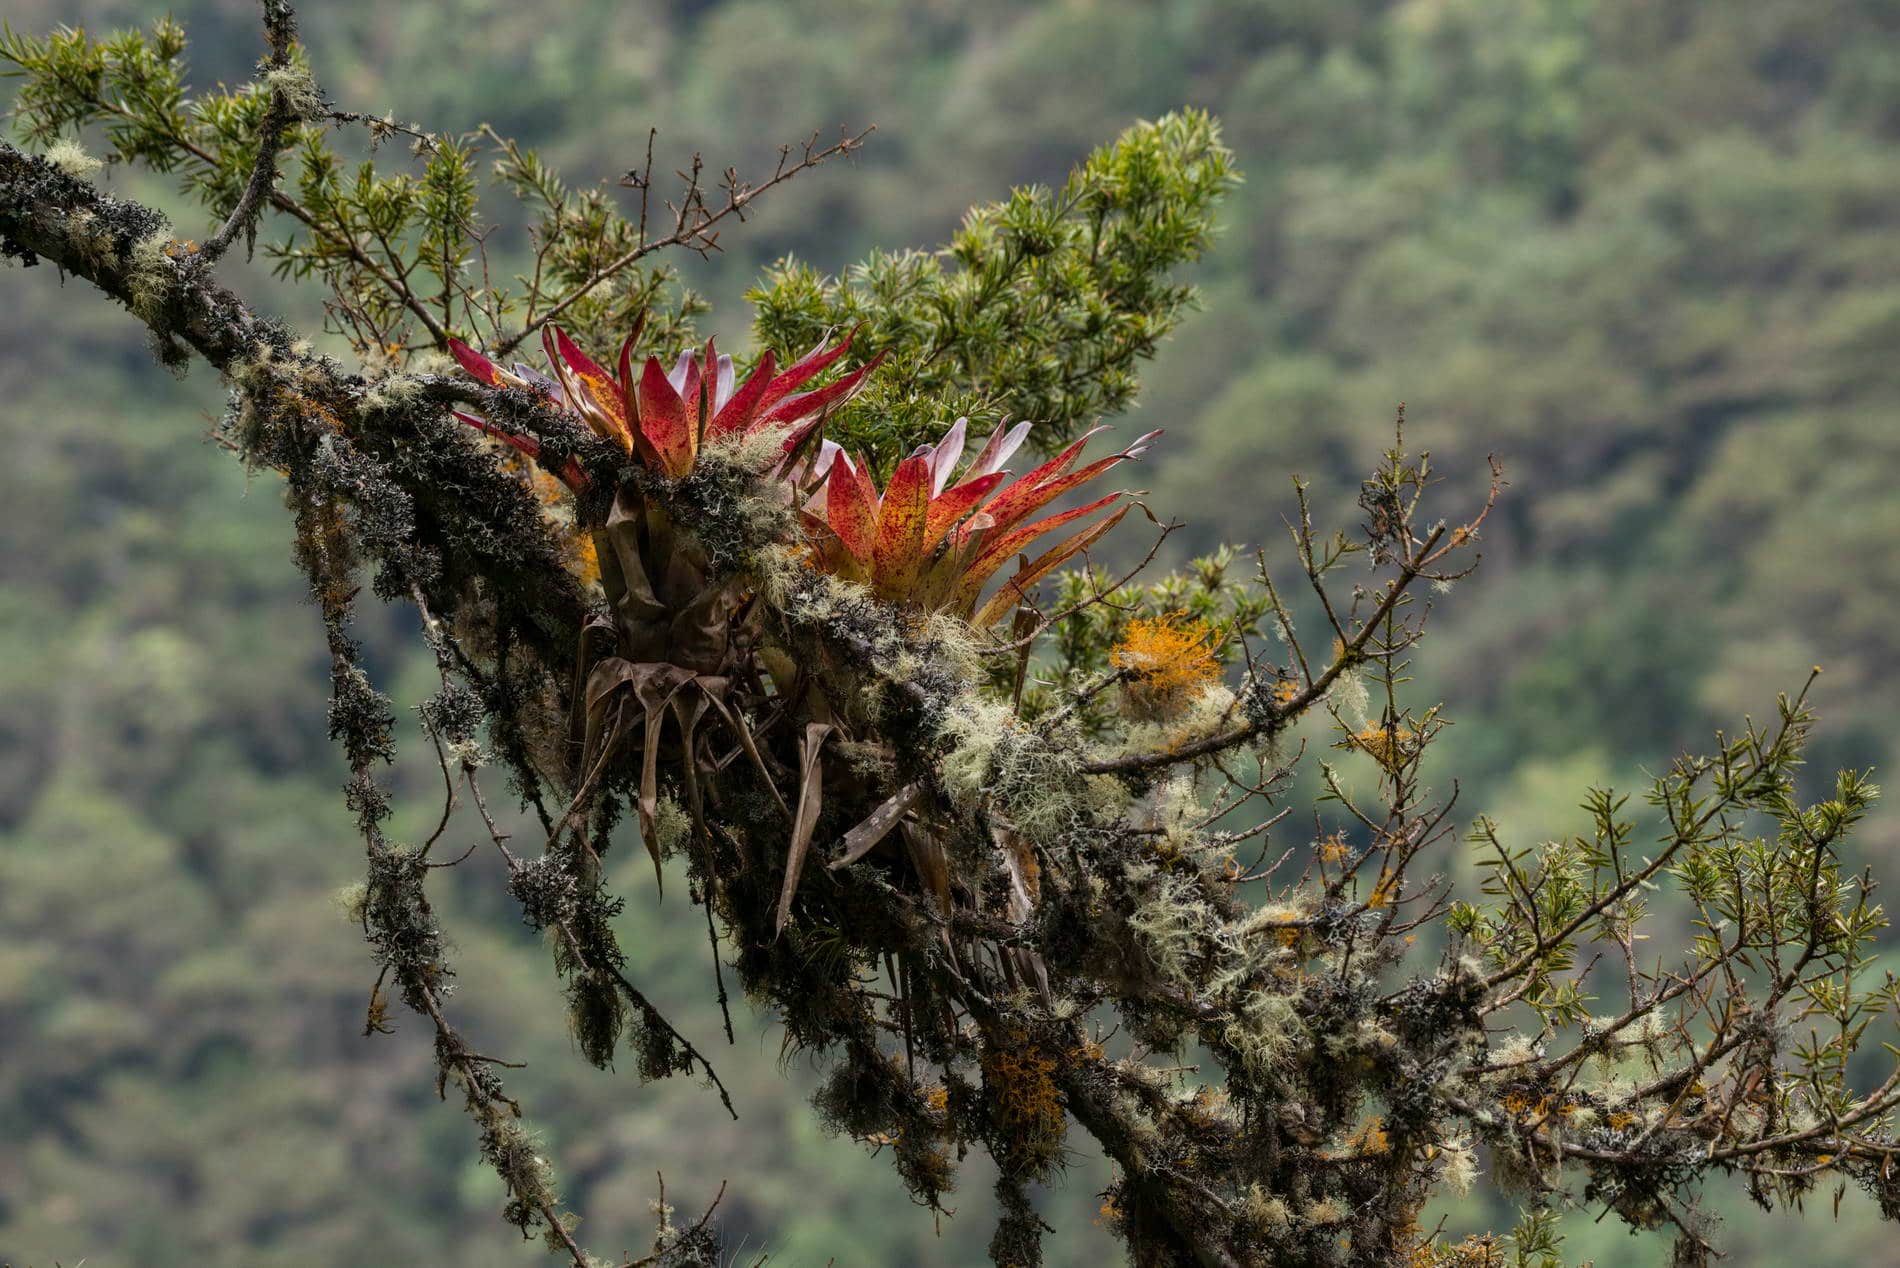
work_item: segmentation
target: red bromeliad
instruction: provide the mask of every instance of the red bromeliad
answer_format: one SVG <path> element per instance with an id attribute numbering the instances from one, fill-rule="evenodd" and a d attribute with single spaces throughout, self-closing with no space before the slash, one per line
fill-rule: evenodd
<path id="1" fill-rule="evenodd" d="M 743 384 L 737 384 L 732 358 L 717 354 L 713 340 L 708 339 L 703 362 L 695 351 L 682 352 L 670 373 L 657 357 L 648 357 L 636 378 L 632 351 L 640 332 L 638 324 L 621 346 L 616 376 L 586 355 L 560 327 L 545 327 L 543 341 L 553 378 L 520 364 L 505 370 L 458 339 L 450 339 L 451 353 L 470 375 L 489 386 L 529 388 L 538 392 L 657 473 L 676 479 L 691 473 L 703 445 L 776 428 L 785 430 L 785 450 L 793 452 L 818 424 L 827 409 L 850 398 L 881 361 L 883 354 L 824 387 L 802 392 L 798 390 L 847 354 L 856 332 L 831 349 L 822 344 L 781 371 L 769 349 Z M 458 419 L 538 459 L 539 441 L 506 431 L 474 415 L 457 412 Z M 578 491 L 588 480 L 577 464 L 570 462 L 557 475 Z"/>
<path id="2" fill-rule="evenodd" d="M 576 792 L 569 816 L 582 823 L 601 782 L 631 776 L 643 835 L 657 868 L 660 860 L 655 829 L 663 748 L 695 824 L 703 824 L 700 798 L 718 767 L 704 719 L 715 716 L 733 733 L 776 798 L 777 789 L 752 737 L 743 689 L 756 618 L 736 577 L 715 575 L 703 545 L 660 504 L 629 483 L 616 488 L 604 523 L 592 528 L 602 588 L 612 615 L 613 648 L 597 656 L 591 622 L 581 639 L 585 679 L 571 704 L 578 743 L 567 779 Z M 507 371 L 457 339 L 450 349 L 467 373 L 489 386 L 532 390 L 660 477 L 679 479 L 692 474 L 702 450 L 720 442 L 767 434 L 780 437 L 783 449 L 772 475 L 784 480 L 802 444 L 821 423 L 827 410 L 855 394 L 882 356 L 820 388 L 800 390 L 846 356 L 852 337 L 831 348 L 822 344 L 781 371 L 769 350 L 743 384 L 709 339 L 703 354 L 683 352 L 669 374 L 656 357 L 634 366 L 635 329 L 621 347 L 616 376 L 588 357 L 562 329 L 550 326 L 543 335 L 552 377 L 520 364 Z M 540 461 L 542 444 L 476 416 L 458 413 L 460 420 Z M 571 458 L 554 474 L 577 493 L 589 486 L 588 474 Z M 618 759 L 638 752 L 632 771 Z"/>
<path id="3" fill-rule="evenodd" d="M 818 460 L 824 486 L 806 505 L 807 522 L 819 540 L 817 556 L 824 569 L 868 585 L 879 598 L 932 611 L 947 610 L 981 627 L 993 623 L 1022 601 L 1029 587 L 1107 533 L 1129 509 L 1128 505 L 1071 533 L 1021 567 L 987 602 L 977 606 L 985 585 L 1009 560 L 1042 536 L 1088 516 L 1124 496 L 1119 492 L 1034 521 L 1033 514 L 1121 462 L 1138 457 L 1158 432 L 1147 433 L 1126 449 L 1072 471 L 1089 439 L 1104 428 L 1092 429 L 1048 461 L 1013 481 L 1002 466 L 1022 443 L 1030 424 L 998 428 L 955 484 L 951 481 L 965 450 L 967 419 L 959 419 L 937 444 L 921 446 L 899 463 L 885 489 L 880 493 L 863 462 L 830 448 Z"/>
<path id="4" fill-rule="evenodd" d="M 881 357 L 815 390 L 799 391 L 844 356 L 852 340 L 814 350 L 781 372 L 769 351 L 742 385 L 714 347 L 681 355 L 670 373 L 653 357 L 635 375 L 631 336 L 621 350 L 617 376 L 587 357 L 564 332 L 551 328 L 544 337 L 553 377 L 520 365 L 508 372 L 458 341 L 451 348 L 466 371 L 489 386 L 532 389 L 657 475 L 676 480 L 690 474 L 707 445 L 764 433 L 781 436 L 782 456 L 769 474 L 793 499 L 803 498 L 814 566 L 863 584 L 886 602 L 990 625 L 1023 602 L 1029 587 L 1110 531 L 1129 507 L 1098 517 L 1122 492 L 1036 518 L 1045 508 L 1121 462 L 1140 456 L 1154 432 L 1120 452 L 1077 467 L 1090 432 L 1020 478 L 1003 468 L 1027 437 L 1028 423 L 999 427 L 961 474 L 968 421 L 960 418 L 943 438 L 904 457 L 881 492 L 865 466 L 828 441 L 806 447 L 827 410 L 856 392 Z M 776 925 L 785 927 L 824 799 L 822 750 L 830 737 L 851 735 L 849 718 L 799 677 L 775 684 L 778 695 L 808 702 L 795 753 L 768 762 L 752 725 L 766 703 L 753 654 L 763 630 L 737 576 L 715 574 L 704 548 L 665 506 L 630 483 L 617 488 L 605 522 L 593 531 L 614 633 L 613 651 L 595 657 L 583 635 L 584 680 L 575 698 L 574 810 L 584 818 L 599 782 L 630 778 L 644 837 L 656 863 L 662 753 L 696 825 L 703 831 L 701 800 L 726 762 L 709 744 L 707 720 L 723 723 L 785 814 L 790 829 Z M 979 602 L 991 579 L 1033 542 L 1073 524 L 1067 535 L 1022 564 L 987 602 Z M 541 445 L 471 414 L 458 417 L 538 460 Z M 874 814 L 844 857 L 870 849 L 896 818 Z M 570 461 L 557 475 L 577 492 L 587 486 L 587 473 Z M 795 808 L 777 786 L 787 772 L 798 780 Z M 942 851 L 925 833 L 918 848 Z"/>

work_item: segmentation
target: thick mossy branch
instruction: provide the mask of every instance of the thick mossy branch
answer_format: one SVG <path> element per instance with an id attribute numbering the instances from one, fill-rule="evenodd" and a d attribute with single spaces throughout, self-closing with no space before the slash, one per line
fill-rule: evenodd
<path id="1" fill-rule="evenodd" d="M 312 353 L 280 325 L 260 316 L 211 276 L 155 212 L 111 197 L 62 169 L 0 141 L 0 250 L 25 264 L 45 260 L 90 282 L 128 308 L 149 329 L 167 361 L 181 361 L 189 349 L 227 376 L 236 391 L 225 432 L 249 462 L 283 471 L 312 460 L 325 463 L 357 522 L 367 555 L 383 571 L 379 587 L 387 596 L 405 595 L 411 581 L 507 609 L 521 634 L 551 665 L 568 661 L 585 606 L 531 496 L 447 413 L 447 400 L 492 399 L 487 389 L 420 376 L 368 380 Z"/>

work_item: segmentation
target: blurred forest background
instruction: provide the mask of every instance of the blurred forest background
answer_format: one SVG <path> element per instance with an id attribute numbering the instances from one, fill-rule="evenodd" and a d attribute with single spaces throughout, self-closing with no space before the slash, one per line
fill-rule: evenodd
<path id="1" fill-rule="evenodd" d="M 1188 546 L 1262 542 L 1282 558 L 1291 473 L 1309 476 L 1320 513 L 1342 527 L 1399 400 L 1458 494 L 1496 451 L 1513 482 L 1479 574 L 1441 602 L 1418 690 L 1458 720 L 1436 750 L 1467 817 L 1484 810 L 1525 843 L 1577 830 L 1586 785 L 1633 780 L 1823 666 L 1819 765 L 1887 766 L 1900 730 L 1900 496 L 1900 6 L 1889 0 L 1011 0 L 539 0 L 325 0 L 302 15 L 316 75 L 338 104 L 451 130 L 484 121 L 539 146 L 579 183 L 636 167 L 654 125 L 662 158 L 768 168 L 776 144 L 840 125 L 879 125 L 863 156 L 775 191 L 712 263 L 682 262 L 722 338 L 744 339 L 749 282 L 784 253 L 838 271 L 872 248 L 941 243 L 967 204 L 1047 181 L 1134 120 L 1190 103 L 1218 114 L 1247 178 L 1197 279 L 1206 302 L 1147 371 L 1135 423 L 1168 428 L 1143 479 L 1157 514 L 1188 519 Z M 434 1103 L 423 1030 L 361 1038 L 369 955 L 329 898 L 360 866 L 324 725 L 327 661 L 275 491 L 203 441 L 223 394 L 208 372 L 175 382 L 151 360 L 132 318 L 39 268 L 0 281 L 0 1263 L 189 1266 L 540 1262 L 495 1218 L 498 1182 L 478 1169 L 464 1117 Z M 740 1010 L 738 1047 L 713 1053 L 740 1100 L 737 1125 L 701 1089 L 594 1072 L 572 1054 L 544 963 L 490 875 L 443 874 L 475 1042 L 531 1061 L 517 1079 L 600 1250 L 642 1243 L 656 1179 L 693 1215 L 727 1179 L 726 1225 L 785 1265 L 965 1264 L 980 1260 L 992 1210 L 981 1167 L 966 1172 L 960 1212 L 938 1235 L 880 1158 L 821 1135 L 765 1018 Z M 708 1051 L 719 1026 L 700 913 L 629 874 L 624 936 L 637 978 Z M 260 47 L 252 0 L 178 0 L 202 80 L 244 78 Z M 1066 1188 L 1044 1200 L 1054 1264 L 1112 1263 L 1116 1250 L 1094 1221 L 1100 1162 L 1079 1147 Z M 1810 1263 L 1893 1262 L 1867 1205 L 1851 1194 L 1833 1223 L 1823 1188 L 1801 1234 Z M 6 0 L 16 30 L 149 23 L 161 7 L 80 0 Z M 1716 1195 L 1735 1265 L 1785 1263 L 1793 1225 L 1752 1215 L 1737 1191 Z M 1662 1262 L 1667 1247 L 1581 1212 L 1566 1249 L 1604 1265 Z M 395 612 L 364 632 L 400 699 L 421 699 L 429 671 Z M 314 302 L 233 261 L 225 270 L 263 307 L 315 327 Z M 1900 881 L 1900 809 L 1861 836 L 1866 861 Z M 1515 1222 L 1500 1200 L 1456 1213 L 1466 1228 Z M 165 179 L 116 174 L 119 188 L 175 204 Z M 399 836 L 433 813 L 420 768 Z"/>

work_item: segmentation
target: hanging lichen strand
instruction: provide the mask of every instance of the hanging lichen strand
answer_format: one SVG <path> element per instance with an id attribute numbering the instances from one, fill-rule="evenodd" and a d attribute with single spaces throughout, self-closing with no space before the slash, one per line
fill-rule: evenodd
<path id="1" fill-rule="evenodd" d="M 115 158 L 174 169 L 224 222 L 202 251 L 144 208 L 100 194 L 70 138 L 47 160 L 0 144 L 0 251 L 27 265 L 46 259 L 128 306 L 172 364 L 201 355 L 232 387 L 220 437 L 254 468 L 278 472 L 332 658 L 331 730 L 345 752 L 367 876 L 353 903 L 376 964 L 365 1030 L 383 1030 L 394 999 L 433 1027 L 438 1087 L 475 1119 L 480 1155 L 507 1184 L 506 1219 L 582 1268 L 592 1265 L 496 1056 L 473 1051 L 453 1022 L 456 973 L 426 890 L 451 825 L 493 845 L 526 924 L 546 935 L 579 1052 L 600 1067 L 627 1053 L 642 1079 L 690 1071 L 724 1094 L 711 1063 L 629 980 L 601 858 L 632 835 L 686 881 L 744 991 L 829 1068 L 816 1108 L 834 1132 L 884 1148 L 916 1201 L 939 1212 L 972 1145 L 999 1164 L 996 1263 L 1037 1264 L 1044 1230 L 1028 1194 L 1058 1174 L 1072 1125 L 1091 1135 L 1117 1169 L 1101 1213 L 1140 1265 L 1556 1263 L 1552 1210 L 1570 1183 L 1638 1228 L 1673 1227 L 1679 1263 L 1710 1253 L 1691 1186 L 1736 1171 L 1764 1203 L 1851 1179 L 1900 1214 L 1891 1125 L 1900 1079 L 1854 1084 L 1846 1059 L 1896 990 L 1862 982 L 1882 915 L 1838 851 L 1875 789 L 1850 773 L 1821 801 L 1798 801 L 1794 777 L 1810 722 L 1801 699 L 1654 781 L 1655 840 L 1640 844 L 1622 797 L 1591 793 L 1592 835 L 1528 849 L 1477 823 L 1483 894 L 1461 902 L 1420 862 L 1454 836 L 1450 804 L 1422 783 L 1423 759 L 1446 719 L 1399 694 L 1426 612 L 1414 590 L 1463 577 L 1501 480 L 1455 525 L 1422 509 L 1432 466 L 1397 439 L 1363 487 L 1359 532 L 1324 535 L 1302 502 L 1291 536 L 1297 601 L 1227 550 L 1172 573 L 1111 575 L 1083 558 L 1136 504 L 1101 485 L 1153 439 L 1083 462 L 1082 414 L 1132 393 L 1129 373 L 1191 298 L 1166 272 L 1200 252 L 1229 167 L 1213 123 L 1189 112 L 1135 127 L 1050 190 L 975 211 L 949 251 L 921 257 L 894 291 L 878 268 L 833 281 L 781 269 L 756 296 L 764 345 L 747 373 L 689 336 L 694 303 L 641 261 L 664 246 L 703 250 L 756 194 L 856 140 L 708 194 L 695 161 L 665 219 L 620 214 L 603 192 L 570 192 L 528 151 L 494 136 L 504 181 L 533 207 L 537 272 L 510 292 L 490 286 L 467 149 L 438 135 L 330 110 L 308 77 L 285 7 L 268 6 L 271 55 L 255 85 L 185 100 L 182 33 L 9 37 L 0 52 L 25 73 L 15 115 L 42 142 L 105 120 Z M 386 836 L 394 706 L 371 681 L 348 626 L 363 581 L 382 599 L 415 606 L 441 682 L 419 713 L 447 783 L 439 827 L 419 843 Z M 328 287 L 332 328 L 363 361 L 352 371 L 260 317 L 211 277 L 208 260 L 269 213 L 290 235 L 269 250 L 289 275 Z M 1532 1212 L 1513 1233 L 1446 1243 L 1418 1222 L 1429 1194 L 1469 1188 L 1482 1165 Z M 332 125 L 413 137 L 419 172 L 336 183 Z M 1653 891 L 1673 889 L 1699 930 L 1676 959 L 1638 950 Z M 1308 834 L 1286 804 L 1303 748 L 1330 735 L 1338 758 L 1316 762 L 1329 829 Z M 649 1264 L 722 1263 L 714 1224 L 663 1221 Z M 483 776 L 496 762 L 545 835 L 528 846 L 500 829 Z M 352 229 L 371 201 L 393 216 L 374 251 Z M 544 344 L 545 368 L 502 361 L 532 336 Z"/>

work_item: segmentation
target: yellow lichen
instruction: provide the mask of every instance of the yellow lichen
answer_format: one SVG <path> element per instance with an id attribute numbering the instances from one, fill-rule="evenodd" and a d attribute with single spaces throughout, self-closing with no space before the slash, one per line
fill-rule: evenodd
<path id="1" fill-rule="evenodd" d="M 1177 612 L 1153 618 L 1138 618 L 1130 622 L 1111 654 L 1111 662 L 1128 676 L 1126 696 L 1138 712 L 1151 715 L 1169 712 L 1219 675 L 1221 666 L 1214 652 L 1218 637 L 1205 623 Z"/>
<path id="2" fill-rule="evenodd" d="M 570 572 L 584 585 L 594 585 L 600 581 L 600 569 L 596 546 L 591 533 L 577 532 L 569 541 L 566 562 Z"/>
<path id="3" fill-rule="evenodd" d="M 1351 1153 L 1363 1156 L 1373 1156 L 1385 1154 L 1390 1148 L 1390 1141 L 1381 1116 L 1373 1115 L 1345 1141 Z"/>
<path id="4" fill-rule="evenodd" d="M 1052 1075 L 1060 1063 L 1053 1057 L 1045 1054 L 1028 1035 L 1014 1031 L 1000 1035 L 983 1049 L 979 1062 L 1000 1137 L 1010 1142 L 1011 1164 L 1037 1174 L 1047 1169 L 1057 1158 L 1065 1133 L 1065 1107 Z"/>
<path id="5" fill-rule="evenodd" d="M 1365 753 L 1389 772 L 1402 766 L 1412 751 L 1412 743 L 1416 737 L 1411 730 L 1395 725 L 1369 724 L 1349 737 L 1348 745 Z"/>
<path id="6" fill-rule="evenodd" d="M 1367 906 L 1372 909 L 1381 909 L 1391 904 L 1397 896 L 1398 884 L 1398 876 L 1382 867 L 1381 871 L 1366 900 Z"/>
<path id="7" fill-rule="evenodd" d="M 61 139 L 51 146 L 45 155 L 46 161 L 72 176 L 88 180 L 96 176 L 103 166 L 103 162 L 87 153 L 78 143 L 69 139 Z"/>

